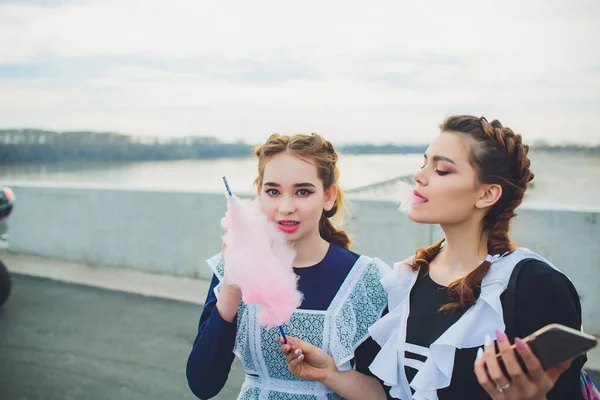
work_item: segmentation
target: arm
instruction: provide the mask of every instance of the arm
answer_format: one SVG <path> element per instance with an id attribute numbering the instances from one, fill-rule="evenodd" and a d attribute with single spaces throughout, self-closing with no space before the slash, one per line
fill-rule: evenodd
<path id="1" fill-rule="evenodd" d="M 386 395 L 381 384 L 375 377 L 366 375 L 355 370 L 342 372 L 338 371 L 333 358 L 323 350 L 319 348 L 295 338 L 288 337 L 288 344 L 282 344 L 282 351 L 286 356 L 288 364 L 288 368 L 293 375 L 308 380 L 319 381 L 346 399 L 351 400 L 362 400 L 366 398 L 376 400 L 386 400 Z"/>
<path id="2" fill-rule="evenodd" d="M 381 348 L 370 336 L 366 341 L 359 345 L 355 352 L 355 371 L 341 372 L 333 376 L 333 381 L 323 383 L 346 399 L 360 398 L 379 399 L 390 398 L 387 393 L 387 389 L 379 379 L 370 371 L 369 367 L 377 355 Z M 383 395 L 373 382 L 373 378 L 383 391 Z M 347 385 L 350 379 L 355 386 L 360 386 L 359 390 L 358 388 Z M 336 381 L 335 376 L 341 377 L 340 382 Z"/>
<path id="3" fill-rule="evenodd" d="M 222 319 L 228 322 L 233 322 L 237 314 L 238 306 L 241 299 L 241 293 L 240 289 L 234 286 L 228 284 L 226 280 L 222 279 L 219 297 L 216 303 L 216 307 L 220 316 L 222 317 Z"/>
<path id="4" fill-rule="evenodd" d="M 242 296 L 241 292 L 239 288 L 228 284 L 227 280 L 224 277 L 221 282 L 219 297 L 216 306 L 221 317 L 228 322 L 233 322 L 237 313 L 239 303 Z M 226 247 L 224 242 L 221 249 L 222 261 L 225 262 L 224 255 Z M 212 292 L 209 288 L 209 296 Z"/>
<path id="5" fill-rule="evenodd" d="M 381 347 L 370 336 L 360 345 L 359 345 L 355 352 L 355 370 L 365 375 L 374 377 L 381 385 L 388 399 L 392 399 L 389 395 L 389 387 L 385 386 L 383 382 L 376 376 L 372 372 L 369 367 L 373 362 L 377 355 L 381 351 Z M 384 313 L 387 314 L 387 307 Z"/>
<path id="6" fill-rule="evenodd" d="M 198 332 L 188 359 L 186 373 L 189 387 L 198 398 L 203 399 L 214 397 L 225 385 L 234 357 L 233 351 L 236 333 L 236 313 L 231 311 L 232 305 L 235 300 L 235 293 L 231 287 L 225 289 L 222 284 L 218 302 L 213 290 L 219 282 L 217 278 L 213 276 L 199 324 Z M 219 305 L 222 298 L 223 308 L 227 318 L 221 315 Z"/>
<path id="7" fill-rule="evenodd" d="M 344 398 L 350 400 L 361 400 L 365 399 L 382 400 L 388 399 L 381 384 L 375 377 L 366 375 L 354 370 L 343 372 L 336 371 L 331 374 L 321 382 Z"/>

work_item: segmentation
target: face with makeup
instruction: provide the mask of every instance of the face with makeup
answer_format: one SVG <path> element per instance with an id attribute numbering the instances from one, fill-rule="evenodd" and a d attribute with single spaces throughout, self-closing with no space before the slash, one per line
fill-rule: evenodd
<path id="1" fill-rule="evenodd" d="M 476 172 L 469 161 L 471 152 L 475 142 L 463 134 L 455 132 L 442 132 L 430 145 L 425 154 L 423 167 L 414 174 L 415 185 L 415 201 L 408 212 L 408 217 L 415 222 L 445 225 L 459 224 L 471 220 L 479 220 L 483 218 L 485 209 L 493 204 L 498 199 L 497 186 L 490 190 L 490 186 L 478 183 Z"/>
<path id="2" fill-rule="evenodd" d="M 277 223 L 281 231 L 285 232 L 290 241 L 297 241 L 309 238 L 319 238 L 319 222 L 324 211 L 332 210 L 337 193 L 337 187 L 333 184 L 328 190 L 324 189 L 322 180 L 318 176 L 317 167 L 308 160 L 301 159 L 288 152 L 283 152 L 274 156 L 266 163 L 262 179 L 263 185 L 257 188 L 262 210 L 269 220 Z"/>

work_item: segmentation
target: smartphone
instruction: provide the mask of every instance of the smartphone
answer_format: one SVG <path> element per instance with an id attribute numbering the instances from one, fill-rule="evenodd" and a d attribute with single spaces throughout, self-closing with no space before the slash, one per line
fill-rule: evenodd
<path id="1" fill-rule="evenodd" d="M 560 324 L 553 323 L 546 326 L 540 329 L 523 339 L 529 345 L 533 352 L 539 360 L 544 370 L 549 369 L 567 360 L 582 354 L 598 345 L 598 339 L 593 336 Z"/>
<path id="2" fill-rule="evenodd" d="M 544 370 L 554 367 L 564 361 L 582 354 L 598 345 L 598 339 L 593 336 L 560 324 L 549 324 L 523 339 L 526 341 L 540 361 Z"/>

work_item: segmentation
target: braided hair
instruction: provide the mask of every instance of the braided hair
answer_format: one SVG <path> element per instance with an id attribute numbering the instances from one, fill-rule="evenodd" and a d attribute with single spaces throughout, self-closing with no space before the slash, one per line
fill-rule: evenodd
<path id="1" fill-rule="evenodd" d="M 482 222 L 482 230 L 488 234 L 487 252 L 492 255 L 512 252 L 515 248 L 509 237 L 510 222 L 516 215 L 515 210 L 521 203 L 530 182 L 534 176 L 530 169 L 529 146 L 522 143 L 521 135 L 504 126 L 497 119 L 489 123 L 486 118 L 466 115 L 449 116 L 440 126 L 441 131 L 456 132 L 465 135 L 474 141 L 470 154 L 470 164 L 474 169 L 479 182 L 485 184 L 499 184 L 502 188 L 501 198 L 487 211 Z M 478 267 L 463 278 L 450 283 L 448 292 L 452 301 L 441 307 L 439 311 L 463 309 L 475 303 L 481 288 L 481 282 L 491 267 L 490 261 L 483 261 Z M 411 266 L 414 270 L 427 266 L 442 251 L 443 239 L 431 246 L 417 250 Z"/>

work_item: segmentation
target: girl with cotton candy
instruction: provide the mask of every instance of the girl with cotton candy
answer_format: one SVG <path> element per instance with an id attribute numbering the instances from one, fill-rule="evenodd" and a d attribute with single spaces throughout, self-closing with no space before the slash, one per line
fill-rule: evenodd
<path id="1" fill-rule="evenodd" d="M 349 236 L 331 221 L 343 212 L 343 194 L 339 185 L 338 155 L 332 144 L 318 134 L 286 136 L 274 134 L 254 151 L 258 159 L 257 201 L 262 217 L 252 211 L 252 204 L 242 204 L 232 197 L 229 201 L 229 209 L 223 223 L 228 232 L 223 239 L 226 245 L 222 252 L 208 261 L 214 275 L 200 320 L 198 333 L 187 363 L 188 384 L 196 396 L 203 399 L 216 396 L 225 384 L 235 355 L 239 356 L 246 376 L 238 399 L 340 399 L 339 395 L 320 382 L 309 381 L 293 376 L 288 370 L 285 356 L 280 353 L 280 329 L 271 327 L 278 325 L 287 334 L 324 349 L 325 354 L 331 355 L 335 368 L 359 382 L 377 383 L 366 398 L 383 394 L 383 388 L 369 372 L 368 366 L 376 355 L 377 345 L 369 338 L 368 327 L 380 318 L 387 304 L 387 295 L 379 280 L 391 269 L 381 261 L 351 252 Z M 289 275 L 277 273 L 274 260 L 278 260 L 281 268 L 291 267 L 297 278 L 290 286 Z M 291 261 L 287 258 L 290 254 L 275 233 L 281 234 L 293 251 Z M 289 313 L 289 305 L 299 300 L 299 307 Z M 262 227 L 250 236 L 252 226 Z M 295 298 L 296 285 L 302 297 Z M 285 307 L 279 307 L 280 299 L 284 299 Z M 278 290 L 284 285 L 287 291 Z M 263 225 L 263 217 L 269 225 Z"/>
<path id="2" fill-rule="evenodd" d="M 417 250 L 415 255 L 394 265 L 392 272 L 383 278 L 382 283 L 388 293 L 389 312 L 370 328 L 371 336 L 382 348 L 369 369 L 389 388 L 389 397 L 400 399 L 581 399 L 580 371 L 587 358 L 582 356 L 545 372 L 526 343 L 520 339 L 551 323 L 559 323 L 577 329 L 581 327 L 581 307 L 577 293 L 570 280 L 543 257 L 525 248 L 516 248 L 509 238 L 509 226 L 533 176 L 526 146 L 519 135 L 495 120 L 490 123 L 485 119 L 472 116 L 451 116 L 442 123 L 440 135 L 431 143 L 424 157 L 422 168 L 414 174 L 415 187 L 403 191 L 401 207 L 412 221 L 425 224 L 439 224 L 445 237 L 431 246 Z M 346 384 L 335 371 L 329 358 L 317 348 L 296 340 L 293 345 L 281 345 L 287 356 L 291 373 L 309 379 L 316 377 L 336 384 L 333 390 L 342 390 Z M 513 321 L 509 321 L 510 315 L 505 292 L 514 267 L 524 259 L 531 259 L 517 275 Z M 347 399 L 367 399 L 363 392 L 344 393 Z M 495 346 L 499 347 L 505 367 L 501 366 L 495 356 Z M 510 342 L 516 343 L 516 351 L 524 361 L 525 370 L 519 363 Z M 510 338 L 504 332 L 507 325 L 514 326 L 515 336 Z"/>

